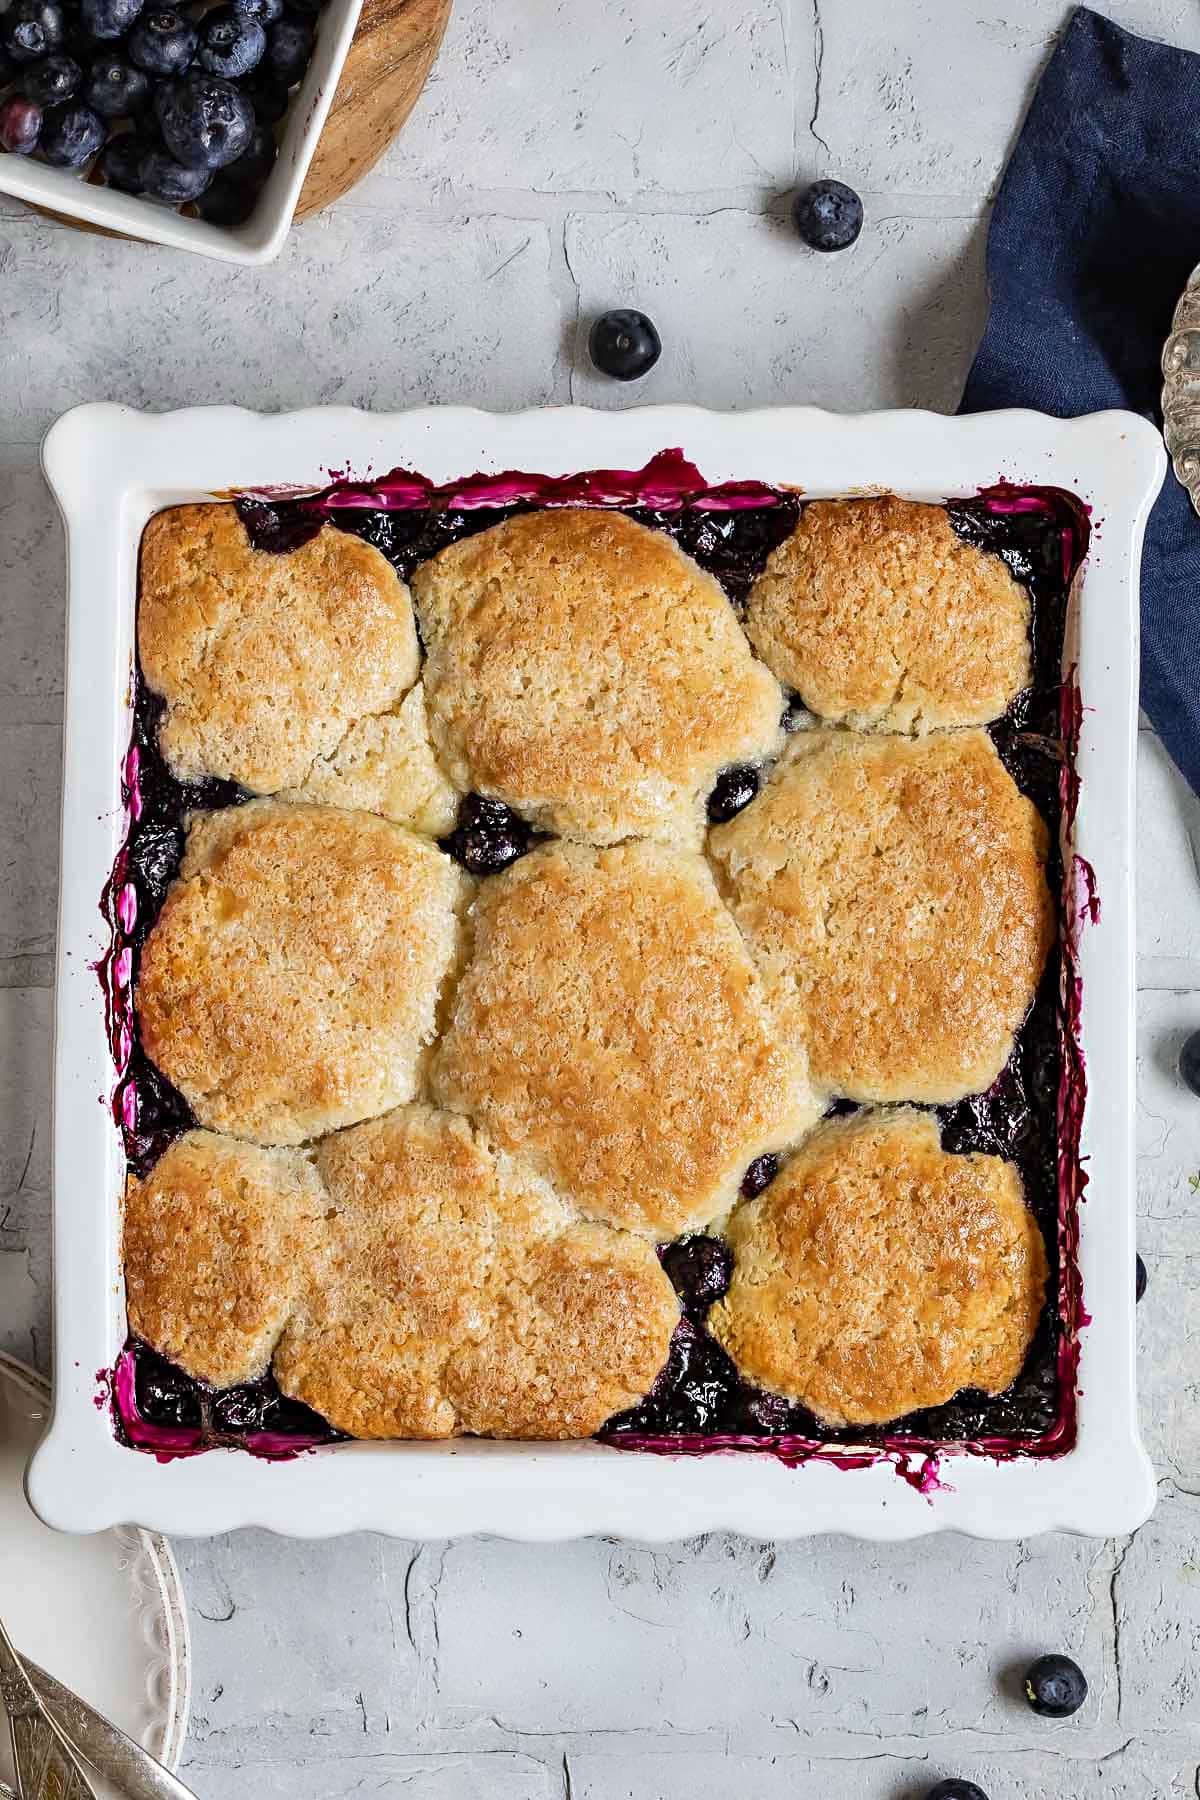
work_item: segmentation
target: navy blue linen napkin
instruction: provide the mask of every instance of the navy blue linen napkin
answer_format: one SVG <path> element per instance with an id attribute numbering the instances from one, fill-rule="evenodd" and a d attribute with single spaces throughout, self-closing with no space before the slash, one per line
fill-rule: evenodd
<path id="1" fill-rule="evenodd" d="M 1128 407 L 1160 423 L 1161 353 L 1176 302 L 1200 256 L 1200 55 L 1133 36 L 1089 8 L 1078 9 L 1045 72 L 998 194 L 986 248 L 992 311 L 959 408 L 967 412 L 1024 404 L 1062 417 L 1109 407 Z M 1200 792 L 1200 519 L 1170 472 L 1148 526 L 1142 566 L 1141 704 L 1191 787 Z"/>

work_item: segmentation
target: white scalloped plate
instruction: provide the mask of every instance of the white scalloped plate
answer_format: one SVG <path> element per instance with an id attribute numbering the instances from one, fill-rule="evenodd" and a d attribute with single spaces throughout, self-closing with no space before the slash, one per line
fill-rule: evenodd
<path id="1" fill-rule="evenodd" d="M 435 1539 L 475 1531 L 543 1540 L 598 1533 L 661 1541 L 724 1528 L 773 1539 L 833 1529 L 886 1540 L 951 1528 L 993 1538 L 1066 1528 L 1102 1536 L 1131 1531 L 1153 1507 L 1154 1477 L 1138 1435 L 1134 1385 L 1133 1044 L 1133 822 L 1138 652 L 1138 577 L 1143 529 L 1166 468 L 1161 437 L 1143 418 L 1117 410 L 1066 421 L 1022 410 L 953 418 L 912 411 L 845 417 L 799 406 L 725 415 L 682 406 L 601 412 L 569 407 L 502 415 L 454 407 L 375 415 L 336 407 L 270 417 L 225 407 L 152 415 L 96 404 L 66 414 L 46 437 L 42 463 L 66 521 L 69 589 L 62 857 L 56 1000 L 54 1191 L 56 1385 L 54 1419 L 28 1474 L 29 1497 L 46 1521 L 66 1530 L 92 1531 L 130 1518 L 169 1532 L 208 1533 L 254 1524 L 305 1537 L 364 1529 Z M 822 1459 L 789 1469 L 771 1457 L 718 1453 L 695 1459 L 627 1453 L 601 1443 L 342 1443 L 277 1464 L 226 1449 L 164 1464 L 118 1443 L 96 1401 L 95 1371 L 113 1366 L 127 1333 L 119 1251 L 124 1160 L 109 1108 L 113 1077 L 94 963 L 106 946 L 97 900 L 123 835 L 118 772 L 129 741 L 138 544 L 145 522 L 159 508 L 241 487 L 324 486 L 332 470 L 381 473 L 398 465 L 443 482 L 472 472 L 637 469 L 663 448 L 681 447 L 709 481 L 760 480 L 817 495 L 886 488 L 924 500 L 971 493 L 1000 479 L 1067 487 L 1092 508 L 1096 530 L 1076 588 L 1069 643 L 1083 699 L 1077 765 L 1082 790 L 1070 848 L 1093 867 L 1103 911 L 1079 938 L 1083 1043 L 1090 1084 L 1081 1148 L 1089 1176 L 1078 1255 L 1090 1325 L 1081 1333 L 1076 1442 L 1067 1455 L 997 1461 L 980 1454 L 949 1454 L 938 1492 L 916 1492 L 885 1462 L 847 1472 Z"/>
<path id="2" fill-rule="evenodd" d="M 189 1708 L 189 1643 L 186 1610 L 179 1575 L 170 1547 L 163 1538 L 126 1525 L 88 1537 L 68 1537 L 47 1528 L 30 1509 L 21 1486 L 28 1459 L 51 1410 L 49 1384 L 27 1367 L 0 1352 L 0 1610 L 16 1644 L 172 1769 L 177 1768 L 185 1740 Z M 0 1775 L 12 1779 L 6 1730 L 0 1733 Z"/>

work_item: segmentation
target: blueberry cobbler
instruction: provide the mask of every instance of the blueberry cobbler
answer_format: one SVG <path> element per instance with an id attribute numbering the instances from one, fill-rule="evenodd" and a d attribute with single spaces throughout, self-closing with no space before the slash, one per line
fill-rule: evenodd
<path id="1" fill-rule="evenodd" d="M 1074 693 L 1060 676 L 1068 587 L 1087 545 L 1083 509 L 1058 491 L 1002 488 L 940 506 L 885 496 L 816 501 L 749 483 L 710 489 L 677 452 L 632 475 L 476 478 L 441 490 L 404 473 L 311 495 L 177 506 L 152 518 L 141 545 L 135 732 L 125 772 L 130 829 L 106 896 L 114 943 L 104 965 L 128 1167 L 123 1246 L 131 1342 L 115 1372 L 116 1420 L 126 1441 L 170 1455 L 235 1441 L 269 1455 L 334 1438 L 584 1438 L 674 1452 L 737 1447 L 853 1461 L 964 1444 L 996 1454 L 1048 1454 L 1070 1446 L 1079 1297 L 1072 1253 L 1082 1072 L 1072 1031 L 1078 997 L 1058 835 L 1073 798 Z"/>

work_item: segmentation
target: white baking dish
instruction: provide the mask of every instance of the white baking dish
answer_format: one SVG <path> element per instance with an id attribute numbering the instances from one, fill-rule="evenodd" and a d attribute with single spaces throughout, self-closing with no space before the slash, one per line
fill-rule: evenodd
<path id="1" fill-rule="evenodd" d="M 1068 422 L 1017 411 L 955 419 L 910 411 L 844 418 L 802 408 L 729 415 L 676 407 L 605 413 L 566 408 L 502 416 L 451 408 L 375 416 L 335 408 L 275 417 L 219 408 L 153 416 L 101 404 L 67 413 L 46 437 L 43 466 L 67 521 L 69 621 L 54 1100 L 55 1402 L 52 1424 L 30 1467 L 29 1497 L 49 1524 L 84 1532 L 131 1520 L 164 1531 L 202 1534 L 254 1523 L 301 1536 L 370 1529 L 416 1538 L 478 1531 L 545 1539 L 597 1532 L 660 1540 L 721 1528 L 768 1538 L 831 1530 L 889 1539 L 951 1528 L 994 1537 L 1058 1528 L 1105 1535 L 1131 1530 L 1150 1512 L 1155 1484 L 1137 1433 L 1133 1365 L 1133 808 L 1138 652 L 1137 576 L 1143 527 L 1166 464 L 1158 434 L 1141 418 L 1116 411 Z M 690 1458 L 628 1453 L 600 1444 L 339 1444 L 274 1465 L 225 1449 L 165 1464 L 118 1444 L 97 1394 L 97 1372 L 111 1369 L 126 1336 L 119 1249 L 123 1154 L 106 1105 L 113 1078 L 94 964 L 107 944 L 98 898 L 124 833 L 118 771 L 129 737 L 137 548 L 144 523 L 157 508 L 236 487 L 325 484 L 331 470 L 381 473 L 399 464 L 442 481 L 477 471 L 635 468 L 670 446 L 681 446 L 710 482 L 751 478 L 822 494 L 883 487 L 926 499 L 968 494 L 1001 478 L 1067 487 L 1091 506 L 1096 527 L 1068 635 L 1084 703 L 1078 761 L 1082 787 L 1071 847 L 1094 867 L 1103 912 L 1081 932 L 1082 1037 L 1090 1087 L 1081 1148 L 1091 1180 L 1081 1214 L 1080 1267 L 1090 1324 L 1081 1334 L 1077 1443 L 1058 1459 L 997 1461 L 968 1452 L 942 1458 L 939 1487 L 920 1494 L 886 1461 L 848 1471 L 818 1460 L 790 1469 L 767 1456 L 732 1453 Z"/>
<path id="2" fill-rule="evenodd" d="M 356 29 L 363 0 L 329 0 L 321 14 L 312 59 L 285 117 L 278 158 L 249 219 L 237 227 L 223 227 L 184 215 L 167 206 L 83 179 L 77 172 L 57 168 L 33 158 L 0 153 L 0 191 L 58 214 L 126 236 L 162 244 L 239 264 L 265 264 L 277 257 L 284 243 Z"/>

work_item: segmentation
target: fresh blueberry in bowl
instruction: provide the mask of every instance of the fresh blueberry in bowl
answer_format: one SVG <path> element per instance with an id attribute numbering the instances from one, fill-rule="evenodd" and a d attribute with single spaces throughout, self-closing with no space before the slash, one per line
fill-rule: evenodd
<path id="1" fill-rule="evenodd" d="M 641 311 L 623 308 L 610 310 L 596 319 L 590 330 L 588 344 L 590 358 L 597 369 L 618 380 L 633 380 L 645 375 L 658 360 L 661 353 L 661 339 L 652 321 Z"/>
<path id="2" fill-rule="evenodd" d="M 179 12 L 169 8 L 158 8 L 142 14 L 128 38 L 128 57 L 141 70 L 153 76 L 170 76 L 183 74 L 190 66 L 197 50 L 198 34 L 191 22 Z"/>
<path id="3" fill-rule="evenodd" d="M 72 57 L 60 52 L 26 68 L 21 77 L 21 90 L 25 96 L 43 108 L 70 100 L 78 89 L 83 76 L 80 66 Z"/>
<path id="4" fill-rule="evenodd" d="M 813 183 L 795 198 L 792 209 L 795 226 L 800 237 L 812 249 L 823 252 L 840 251 L 852 245 L 860 235 L 864 217 L 863 204 L 857 192 L 838 180 L 824 179 Z"/>
<path id="5" fill-rule="evenodd" d="M 264 61 L 265 69 L 273 79 L 284 86 L 291 87 L 301 80 L 309 61 L 314 41 L 314 33 L 311 24 L 304 18 L 286 12 L 267 32 L 267 47 Z"/>
<path id="6" fill-rule="evenodd" d="M 988 1800 L 988 1796 L 976 1783 L 962 1778 L 952 1777 L 940 1781 L 927 1792 L 926 1800 Z"/>
<path id="7" fill-rule="evenodd" d="M 13 62 L 20 64 L 35 62 L 54 53 L 63 42 L 66 26 L 64 11 L 58 0 L 13 0 L 13 4 L 0 17 L 0 43 Z"/>
<path id="8" fill-rule="evenodd" d="M 232 0 L 233 7 L 244 16 L 256 21 L 264 26 L 272 24 L 282 17 L 284 9 L 284 0 Z"/>
<path id="9" fill-rule="evenodd" d="M 733 765 L 720 773 L 708 798 L 707 811 L 710 822 L 719 823 L 729 820 L 746 807 L 757 796 L 761 778 L 759 770 L 751 765 Z"/>
<path id="10" fill-rule="evenodd" d="M 214 171 L 235 162 L 249 146 L 255 123 L 252 105 L 246 95 L 222 78 L 207 74 L 193 73 L 184 79 L 160 87 L 155 97 L 155 110 L 166 147 L 180 163 Z"/>
<path id="11" fill-rule="evenodd" d="M 261 64 L 250 80 L 241 83 L 242 90 L 252 102 L 257 119 L 264 125 L 272 125 L 283 119 L 289 104 L 288 89 L 262 70 Z"/>
<path id="12" fill-rule="evenodd" d="M 262 24 L 229 5 L 221 5 L 205 16 L 200 26 L 200 41 L 197 59 L 201 66 L 213 73 L 232 80 L 248 74 L 261 61 L 266 49 L 266 33 Z"/>
<path id="13" fill-rule="evenodd" d="M 80 18 L 83 29 L 87 36 L 95 40 L 115 40 L 124 36 L 137 21 L 145 0 L 80 0 Z"/>
<path id="14" fill-rule="evenodd" d="M 91 66 L 85 90 L 85 100 L 101 117 L 112 119 L 130 118 L 138 114 L 146 105 L 150 92 L 150 82 L 145 72 L 118 56 L 110 55 L 96 59 Z"/>
<path id="15" fill-rule="evenodd" d="M 1054 1718 L 1069 1717 L 1079 1710 L 1087 1698 L 1088 1683 L 1082 1669 L 1070 1658 L 1064 1655 L 1052 1653 L 1038 1658 L 1027 1671 L 1024 1678 L 1024 1691 L 1030 1706 L 1039 1716 Z"/>
<path id="16" fill-rule="evenodd" d="M 196 200 L 206 191 L 213 178 L 211 171 L 205 168 L 189 167 L 178 162 L 163 149 L 151 146 L 140 163 L 139 174 L 143 191 L 156 198 L 177 206 Z"/>
<path id="17" fill-rule="evenodd" d="M 211 185 L 196 202 L 196 210 L 200 217 L 210 223 L 227 228 L 235 227 L 245 222 L 251 215 L 257 200 L 258 189 L 239 181 L 226 172 L 220 172 L 213 180 Z"/>
<path id="18" fill-rule="evenodd" d="M 121 192 L 138 194 L 143 191 L 141 173 L 142 160 L 153 146 L 149 138 L 135 132 L 127 132 L 111 139 L 104 151 L 99 166 L 106 184 Z"/>
<path id="19" fill-rule="evenodd" d="M 15 94 L 0 102 L 0 149 L 17 155 L 30 155 L 37 147 L 43 124 L 43 110 L 37 103 L 23 95 Z"/>
<path id="20" fill-rule="evenodd" d="M 72 102 L 46 110 L 42 129 L 40 148 L 44 159 L 55 166 L 74 169 L 83 167 L 105 144 L 108 134 L 106 123 L 88 106 Z"/>
<path id="21" fill-rule="evenodd" d="M 270 130 L 262 124 L 255 124 L 247 148 L 229 168 L 227 174 L 233 182 L 256 189 L 262 186 L 274 165 L 278 152 L 274 137 Z"/>

